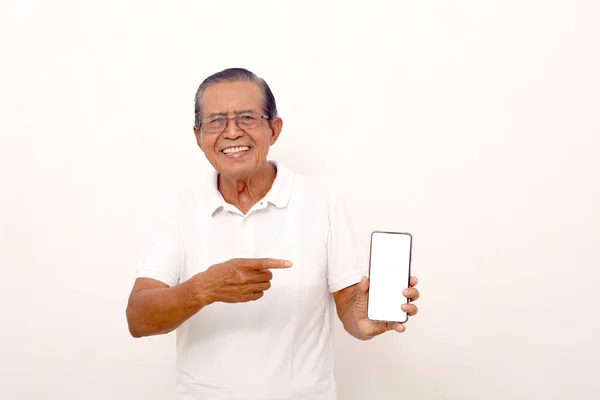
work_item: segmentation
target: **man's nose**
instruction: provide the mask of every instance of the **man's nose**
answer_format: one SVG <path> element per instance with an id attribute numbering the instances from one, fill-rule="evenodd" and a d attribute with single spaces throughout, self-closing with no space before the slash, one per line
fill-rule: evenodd
<path id="1" fill-rule="evenodd" d="M 234 140 L 242 136 L 244 132 L 240 129 L 238 127 L 235 119 L 231 119 L 227 121 L 227 123 L 223 136 L 228 139 Z"/>

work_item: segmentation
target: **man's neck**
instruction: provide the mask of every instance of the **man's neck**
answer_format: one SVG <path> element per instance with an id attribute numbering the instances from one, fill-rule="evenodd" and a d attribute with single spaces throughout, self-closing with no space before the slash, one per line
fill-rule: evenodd
<path id="1" fill-rule="evenodd" d="M 245 214 L 250 210 L 252 206 L 262 199 L 268 192 L 271 188 L 277 173 L 276 166 L 266 161 L 263 166 L 251 176 L 242 178 L 228 177 L 219 174 L 218 181 L 218 188 L 225 201 L 235 206 Z"/>

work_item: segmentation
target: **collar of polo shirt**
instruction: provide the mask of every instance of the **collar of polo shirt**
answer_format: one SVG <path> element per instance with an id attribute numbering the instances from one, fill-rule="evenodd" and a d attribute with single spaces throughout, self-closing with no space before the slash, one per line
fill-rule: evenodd
<path id="1" fill-rule="evenodd" d="M 277 171 L 276 177 L 271 188 L 265 197 L 250 210 L 266 207 L 265 203 L 270 203 L 279 208 L 283 208 L 287 206 L 290 199 L 294 181 L 294 173 L 278 161 L 269 161 L 276 167 Z M 220 209 L 228 211 L 239 212 L 235 207 L 225 201 L 218 189 L 217 183 L 218 181 L 218 171 L 212 171 L 210 190 L 207 190 L 202 193 L 206 207 L 208 213 L 212 216 Z"/>

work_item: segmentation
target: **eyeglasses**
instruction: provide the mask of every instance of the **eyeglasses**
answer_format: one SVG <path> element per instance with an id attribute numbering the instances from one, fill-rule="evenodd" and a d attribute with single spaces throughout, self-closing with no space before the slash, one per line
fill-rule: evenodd
<path id="1" fill-rule="evenodd" d="M 213 133 L 223 132 L 227 127 L 229 120 L 235 120 L 237 127 L 243 130 L 259 128 L 262 124 L 263 119 L 269 119 L 268 116 L 253 112 L 244 112 L 230 118 L 224 115 L 216 115 L 205 118 L 201 121 L 201 129 L 206 132 Z"/>

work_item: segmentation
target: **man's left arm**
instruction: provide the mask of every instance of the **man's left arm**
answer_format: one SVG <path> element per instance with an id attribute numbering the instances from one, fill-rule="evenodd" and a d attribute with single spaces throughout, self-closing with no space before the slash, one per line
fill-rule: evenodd
<path id="1" fill-rule="evenodd" d="M 327 241 L 327 281 L 329 290 L 333 295 L 336 305 L 338 315 L 346 330 L 353 336 L 361 340 L 368 340 L 375 336 L 390 330 L 401 332 L 405 329 L 403 324 L 375 322 L 367 319 L 367 301 L 369 286 L 369 281 L 366 276 L 368 269 L 368 260 L 354 233 L 354 228 L 346 206 L 338 191 L 331 187 L 328 200 L 328 211 L 329 229 Z M 419 292 L 414 287 L 417 283 L 416 277 L 411 277 L 408 288 L 402 293 L 411 301 L 418 300 Z M 410 315 L 416 315 L 417 307 L 413 304 L 403 304 L 402 309 Z M 362 280 L 355 284 L 361 276 Z"/>
<path id="2" fill-rule="evenodd" d="M 405 328 L 404 324 L 400 323 L 386 322 L 378 322 L 372 321 L 367 318 L 367 302 L 369 286 L 369 281 L 367 277 L 363 277 L 359 283 L 353 285 L 332 293 L 334 298 L 338 315 L 346 331 L 359 340 L 368 340 L 376 336 L 391 330 L 399 332 L 404 332 Z M 417 277 L 410 277 L 410 287 L 403 291 L 403 295 L 410 301 L 414 301 L 418 299 L 420 295 L 418 290 L 414 287 L 418 282 Z M 416 305 L 408 303 L 401 306 L 402 310 L 408 313 L 409 316 L 417 315 L 418 309 Z"/>

